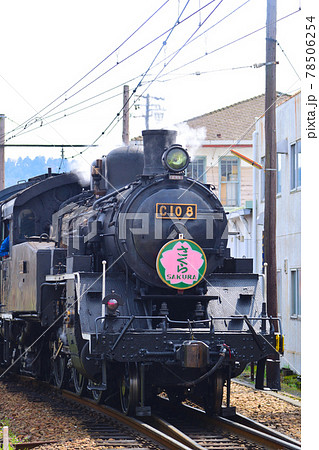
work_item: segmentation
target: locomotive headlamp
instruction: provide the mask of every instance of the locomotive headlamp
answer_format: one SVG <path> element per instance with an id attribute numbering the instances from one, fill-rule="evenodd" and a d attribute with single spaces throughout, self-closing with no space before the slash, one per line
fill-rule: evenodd
<path id="1" fill-rule="evenodd" d="M 172 172 L 181 172 L 185 170 L 189 165 L 190 159 L 188 152 L 179 145 L 172 145 L 169 149 L 164 152 L 162 159 L 163 164 L 165 168 Z"/>

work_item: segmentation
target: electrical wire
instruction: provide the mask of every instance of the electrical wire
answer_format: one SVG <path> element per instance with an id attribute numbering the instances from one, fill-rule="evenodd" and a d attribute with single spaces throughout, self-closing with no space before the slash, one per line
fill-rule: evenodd
<path id="1" fill-rule="evenodd" d="M 297 76 L 300 81 L 301 79 L 299 75 L 291 62 L 288 57 L 284 50 L 281 46 L 279 42 L 277 40 L 277 44 L 286 58 L 288 62 Z"/>
<path id="2" fill-rule="evenodd" d="M 118 119 L 120 121 L 121 115 L 125 108 L 128 103 L 135 94 L 137 90 L 141 85 L 142 82 L 154 63 L 163 48 L 167 43 L 168 38 L 171 36 L 171 30 L 167 38 L 164 42 L 160 50 L 152 61 L 152 62 L 146 71 L 142 76 L 140 81 L 135 88 L 127 101 L 109 124 L 104 130 L 94 141 L 92 145 L 96 144 L 99 139 L 106 134 L 108 135 L 114 128 L 114 122 Z M 166 65 L 159 72 L 157 76 L 159 76 L 162 72 L 167 66 L 178 54 L 185 46 L 189 41 L 216 10 L 223 1 L 224 0 L 220 0 L 217 6 L 210 12 L 206 18 L 197 28 L 186 41 L 179 49 L 171 58 Z M 139 97 L 141 97 L 147 90 L 150 86 L 156 79 L 156 76 L 149 84 L 149 85 L 143 92 Z M 78 154 L 82 154 L 88 149 L 86 149 L 73 156 L 70 158 L 75 158 Z M 179 19 L 175 22 L 175 27 L 179 23 Z M 130 110 L 137 100 L 130 106 Z M 182 12 L 179 17 L 185 11 L 185 7 Z M 186 5 L 187 7 L 188 1 Z"/>
<path id="3" fill-rule="evenodd" d="M 14 91 L 19 96 L 23 99 L 25 103 L 35 111 L 37 111 L 36 110 L 20 92 L 11 84 L 0 74 L 0 76 Z M 0 139 L 2 139 L 7 135 L 3 134 L 5 135 L 0 136 Z M 11 138 L 7 139 L 6 138 L 6 143 L 9 139 Z M 15 121 L 14 123 L 16 123 Z"/>
<path id="4" fill-rule="evenodd" d="M 204 57 L 219 50 L 235 43 L 254 34 L 259 31 L 266 27 L 266 25 L 259 28 L 250 33 L 246 34 L 239 38 L 212 51 L 205 54 Z M 94 142 L 94 144 L 103 136 L 107 133 L 108 134 L 113 130 L 116 124 L 113 125 L 116 119 L 120 120 L 121 116 L 121 112 L 123 111 L 124 107 L 123 107 L 108 126 Z M 172 60 L 181 50 L 185 46 L 188 41 L 189 43 L 190 37 L 179 50 L 173 54 L 173 56 L 166 65 L 165 69 Z M 277 20 L 277 22 L 283 20 L 300 11 L 299 9 L 284 16 Z M 150 83 L 151 84 L 157 79 L 164 69 L 164 67 L 159 73 Z M 248 132 L 256 122 L 244 133 L 245 136 Z M 226 150 L 225 154 L 229 153 L 232 147 Z M 136 88 L 135 88 L 130 98 L 136 93 Z M 195 61 L 190 62 L 180 67 L 183 67 L 190 64 Z M 85 149 L 77 154 L 81 154 L 87 150 Z M 244 135 L 237 141 L 239 142 L 243 139 Z M 174 72 L 177 68 L 167 73 Z M 78 155 L 74 155 L 72 158 L 76 157 Z M 141 94 L 142 96 L 147 89 Z M 195 60 L 201 59 L 203 56 Z M 196 33 L 194 32 L 191 37 Z"/>
<path id="5" fill-rule="evenodd" d="M 186 45 L 192 44 L 194 42 L 198 39 L 206 34 L 210 31 L 215 27 L 231 16 L 233 14 L 239 10 L 241 8 L 251 1 L 252 0 L 246 0 L 245 2 L 233 10 L 228 14 L 222 18 L 210 27 L 204 31 L 199 35 L 189 41 Z M 167 59 L 172 56 L 175 52 L 173 52 L 169 55 L 168 55 L 166 59 Z M 165 63 L 165 59 L 161 61 L 157 64 L 161 64 Z"/>
<path id="6" fill-rule="evenodd" d="M 255 30 L 251 33 L 245 35 L 223 46 L 213 50 L 200 57 L 185 64 L 177 69 L 175 69 L 162 75 L 162 76 L 166 76 L 171 73 L 202 58 L 217 51 L 243 39 L 259 31 L 266 27 L 263 27 L 256 30 Z M 218 22 L 212 26 L 215 26 L 223 20 L 241 7 L 245 5 L 247 2 L 245 2 L 237 8 L 231 13 L 226 16 Z M 147 83 L 149 87 L 155 80 L 156 80 L 160 81 L 161 75 L 159 74 L 152 80 L 148 82 Z M 299 10 L 297 10 L 277 20 L 278 21 L 282 20 L 288 17 L 297 12 L 299 12 Z M 97 104 L 101 103 L 102 102 L 98 102 L 87 107 L 72 113 L 73 114 L 74 114 L 88 108 L 96 105 Z M 197 36 L 196 38 L 192 40 L 187 39 L 189 40 L 183 45 L 185 46 L 192 42 L 200 36 Z M 116 116 L 117 119 L 120 120 L 121 110 Z M 53 121 L 59 120 L 72 114 L 68 114 L 58 119 L 56 119 Z M 181 23 L 186 20 L 194 14 L 194 12 L 192 15 L 187 17 L 187 18 L 179 22 Z M 82 103 L 83 102 L 81 102 L 76 105 L 66 109 L 70 109 L 76 106 Z M 204 7 L 200 8 L 201 10 L 213 2 L 209 2 L 211 3 L 205 5 Z M 201 36 L 213 27 L 210 27 L 210 28 L 200 35 Z M 98 96 L 91 97 L 91 99 L 103 94 L 104 93 L 100 94 L 96 95 Z M 134 95 L 136 91 L 137 90 L 134 90 L 132 95 Z M 72 158 L 76 157 L 78 155 L 74 155 Z M 141 81 L 138 86 L 142 85 Z M 25 134 L 23 133 L 27 131 L 22 132 L 19 134 Z M 89 101 L 89 99 L 84 101 L 84 102 Z M 111 129 L 112 130 L 114 129 L 114 125 Z M 31 132 L 35 129 L 30 129 Z M 243 68 L 246 66 L 243 66 L 239 68 Z M 145 78 L 145 74 L 144 73 L 143 78 Z M 37 123 L 38 119 L 34 121 Z M 78 153 L 82 155 L 83 152 Z M 232 70 L 236 69 L 237 68 L 232 68 Z M 53 114 L 50 116 L 49 117 L 53 117 Z M 134 79 L 138 78 L 139 77 L 135 77 Z M 157 64 L 153 66 L 156 67 Z M 100 137 L 104 134 L 102 133 Z M 9 137 L 8 140 L 12 138 Z M 107 99 L 103 100 L 106 101 Z M 113 119 L 112 124 L 114 121 Z M 135 51 L 134 54 L 136 53 Z M 197 74 L 199 73 L 194 73 Z M 136 103 L 135 101 L 134 104 Z M 59 113 L 54 113 L 57 114 Z M 43 127 L 43 122 L 42 125 Z"/>
<path id="7" fill-rule="evenodd" d="M 133 81 L 134 81 L 139 78 L 140 75 L 139 75 L 116 86 L 93 96 L 78 103 L 69 107 L 47 116 L 47 119 L 59 114 L 64 113 L 69 110 L 76 107 L 81 105 L 89 101 L 97 98 L 105 94 L 113 91 L 120 88 L 122 89 L 124 84 L 128 84 Z M 95 106 L 95 105 L 113 98 L 119 95 L 121 95 L 121 93 L 119 94 L 114 94 L 114 96 L 110 97 L 99 102 L 94 104 L 88 106 Z"/>
<path id="8" fill-rule="evenodd" d="M 257 122 L 255 121 L 245 132 L 243 136 L 237 141 L 235 145 L 240 142 L 243 138 L 251 129 L 255 124 Z M 43 335 L 42 335 L 25 351 L 27 351 L 37 342 L 41 339 Z M 12 364 L 16 364 L 16 362 L 25 354 L 23 354 Z M 281 94 L 281 96 L 276 99 L 276 102 L 281 98 L 283 94 Z M 4 372 L 6 372 L 10 369 L 8 369 Z M 3 373 L 0 377 L 0 379 L 3 375 Z M 122 254 L 120 257 L 121 257 L 124 255 Z M 225 298 L 226 302 L 228 302 L 227 299 L 226 300 Z M 231 150 L 227 150 L 227 152 L 229 151 Z M 212 286 L 211 286 L 211 287 L 215 288 Z M 283 19 L 278 19 L 281 20 Z M 209 281 L 208 282 L 210 285 Z M 46 332 L 48 331 L 47 329 Z M 235 40 L 234 42 L 236 42 Z"/>
<path id="9" fill-rule="evenodd" d="M 167 30 L 148 43 L 132 53 L 120 61 L 119 61 L 113 66 L 82 88 L 53 108 L 44 115 L 39 117 L 33 116 L 24 126 L 23 130 L 9 137 L 7 137 L 7 141 L 22 135 L 26 133 L 26 129 L 39 122 L 40 122 L 39 128 L 43 126 L 44 117 L 51 117 L 52 116 L 47 116 L 48 114 L 69 100 L 74 96 L 79 93 L 113 69 L 130 58 L 135 55 L 160 38 L 164 36 L 164 34 L 168 32 L 171 33 L 173 29 L 177 24 L 180 25 L 192 17 L 200 11 L 204 10 L 208 6 L 217 0 L 212 0 L 198 10 L 194 12 L 182 20 L 179 19 L 177 23 L 171 28 Z M 6 133 L 7 135 L 15 131 L 20 126 Z M 136 76 L 134 79 L 125 82 L 122 85 L 127 83 L 137 78 Z M 30 130 L 31 132 L 34 128 Z M 146 74 L 142 74 L 142 76 Z"/>
<path id="10" fill-rule="evenodd" d="M 244 69 L 259 68 L 266 65 L 266 63 L 256 63 L 250 65 L 234 67 L 222 68 L 212 70 L 208 71 L 199 71 L 177 75 L 173 77 L 167 79 L 161 80 L 162 77 L 160 77 L 156 80 L 159 82 L 164 83 L 177 80 L 178 79 L 184 78 L 192 76 L 197 76 L 210 74 L 220 72 L 237 70 Z M 163 76 L 164 77 L 167 75 L 165 74 Z"/>
<path id="11" fill-rule="evenodd" d="M 152 84 L 160 75 L 163 71 L 171 62 L 187 45 L 191 41 L 193 37 L 197 32 L 205 23 L 216 10 L 220 5 L 223 1 L 224 0 L 220 0 L 216 7 L 210 12 L 203 22 L 200 22 L 197 28 L 185 42 L 173 55 L 169 60 L 163 67 L 158 74 L 151 83 Z"/>
<path id="12" fill-rule="evenodd" d="M 28 128 L 35 124 L 35 123 L 40 122 L 39 128 L 43 126 L 43 119 L 48 114 L 66 101 L 72 97 L 68 97 L 70 98 L 66 99 L 58 105 L 48 112 L 47 112 L 45 116 L 39 117 L 35 117 L 31 120 L 25 125 L 23 130 L 12 136 L 7 138 L 7 141 L 11 139 L 22 135 L 26 133 L 26 128 Z M 131 54 L 115 65 L 80 90 L 73 94 L 73 96 L 80 92 L 94 82 L 111 70 L 113 68 L 118 67 L 119 64 L 125 61 L 129 58 L 133 56 L 146 47 L 157 40 L 166 33 L 162 33 L 162 34 L 158 36 L 147 44 Z M 182 20 L 179 19 L 178 23 L 179 25 L 194 16 L 198 12 L 203 10 L 212 3 L 217 0 L 211 0 L 211 1 L 188 16 Z M 243 6 L 250 0 L 247 0 L 246 2 L 227 15 L 213 26 L 217 25 L 219 23 Z M 184 44 L 185 46 L 192 42 L 197 38 L 190 40 Z M 205 33 L 209 31 L 212 27 L 211 27 L 199 36 L 201 36 Z M 166 30 L 166 32 L 171 32 L 173 28 Z M 204 23 L 200 22 L 201 27 Z M 29 130 L 31 131 L 35 129 L 34 128 Z M 127 85 L 127 82 L 123 83 Z M 156 67 L 159 63 L 155 65 Z M 16 130 L 11 130 L 12 132 Z M 52 115 L 47 117 L 51 117 L 53 114 Z M 135 77 L 135 79 L 139 77 Z M 151 83 L 152 84 L 153 80 Z"/>
<path id="13" fill-rule="evenodd" d="M 52 101 L 46 106 L 39 111 L 33 116 L 21 124 L 20 123 L 20 127 L 22 127 L 30 122 L 34 118 L 46 109 L 52 105 L 58 100 L 65 95 L 82 81 L 95 70 L 103 63 L 113 55 L 126 43 L 147 23 L 171 0 L 165 0 L 163 4 L 153 13 L 139 26 L 117 47 L 110 53 L 101 61 L 97 64 L 88 72 L 83 76 L 69 88 Z"/>
<path id="14" fill-rule="evenodd" d="M 117 68 L 121 64 L 128 60 L 130 58 L 146 48 L 155 42 L 162 37 L 168 32 L 171 32 L 173 28 L 178 24 L 181 24 L 192 17 L 199 11 L 197 10 L 184 19 L 182 20 L 179 19 L 178 23 L 175 24 L 174 27 L 169 29 L 152 40 L 120 61 L 119 61 L 107 70 L 93 80 L 89 83 L 77 91 L 71 96 L 64 100 L 58 105 L 53 108 L 45 114 L 49 113 L 73 97 L 78 94 L 91 85 L 97 81 L 108 73 L 113 69 Z M 204 9 L 216 0 L 212 0 L 200 9 Z M 39 120 L 41 119 L 36 119 Z"/>
<path id="15" fill-rule="evenodd" d="M 147 69 L 143 74 L 141 79 L 137 87 L 138 88 L 141 84 L 146 76 L 147 75 L 154 64 L 156 60 L 164 48 L 167 44 L 168 39 L 170 38 L 177 25 L 179 25 L 181 17 L 188 5 L 190 1 L 191 0 L 187 0 L 187 2 L 178 17 L 174 25 L 170 30 L 167 36 L 163 42 L 161 47 L 155 56 Z"/>
<path id="16" fill-rule="evenodd" d="M 263 26 L 263 27 L 257 29 L 250 33 L 246 34 L 243 36 L 227 44 L 204 55 L 205 56 L 207 56 L 212 53 L 235 43 L 245 38 L 250 36 L 255 33 L 265 28 L 267 26 Z M 124 107 L 123 107 L 119 113 L 116 116 L 111 123 L 97 139 L 94 143 L 94 145 L 97 141 L 101 137 L 107 132 L 109 127 L 113 124 L 117 117 L 119 120 L 121 112 L 123 111 Z M 188 39 L 184 45 L 176 52 L 175 52 L 173 56 L 166 65 L 165 68 L 186 44 L 190 40 Z M 297 10 L 277 20 L 277 22 L 278 22 L 300 11 L 301 10 Z M 159 73 L 151 82 L 152 83 L 156 80 L 159 75 L 164 69 L 162 69 Z M 255 123 L 245 132 L 245 136 L 249 130 L 253 127 Z M 226 153 L 230 152 L 231 146 L 226 152 Z M 239 142 L 243 139 L 243 135 L 238 141 Z M 183 67 L 186 65 L 190 64 L 191 62 L 181 66 Z M 135 88 L 132 95 L 135 94 L 136 90 Z M 173 72 L 178 69 L 168 72 L 169 73 Z M 195 59 L 201 59 L 202 57 Z M 112 131 L 113 129 L 115 127 L 112 127 Z M 194 32 L 192 36 L 195 34 Z M 145 91 L 144 91 L 142 95 L 143 95 Z M 77 155 L 73 156 L 74 157 Z"/>
<path id="17" fill-rule="evenodd" d="M 205 52 L 205 54 L 194 59 L 174 69 L 167 73 L 165 74 L 168 75 L 196 62 L 210 55 L 228 47 L 240 41 L 249 37 L 262 30 L 266 28 L 266 25 L 263 26 L 234 40 L 223 45 L 208 52 Z M 298 9 L 282 17 L 275 22 L 277 23 L 301 11 Z"/>
<path id="18" fill-rule="evenodd" d="M 198 58 L 187 63 L 166 73 L 161 76 L 157 76 L 156 80 L 161 81 L 160 78 L 164 76 L 166 76 L 188 65 L 217 51 L 241 40 L 261 30 L 266 27 L 262 27 L 256 30 L 255 30 L 251 33 L 245 35 L 223 46 L 206 53 Z M 219 23 L 221 22 L 247 3 L 247 1 L 241 5 L 233 11 L 227 15 L 203 33 L 192 40 L 186 43 L 185 45 L 187 45 L 192 42 L 196 39 L 201 36 L 205 33 L 207 32 Z M 37 122 L 41 120 L 40 128 L 43 124 L 41 118 L 36 118 L 35 117 L 34 122 L 29 123 L 28 126 L 30 126 Z M 288 15 L 278 19 L 278 21 L 282 20 L 297 12 L 299 12 L 299 10 L 297 10 L 292 13 L 288 14 Z M 18 136 L 25 133 L 22 131 L 20 132 L 15 135 L 8 138 L 6 139 L 8 140 Z M 199 11 L 196 11 L 196 12 L 192 14 L 186 18 L 182 21 L 179 22 L 181 23 L 188 19 L 196 13 Z M 199 9 L 202 10 L 212 2 L 210 2 Z M 138 51 L 131 54 L 130 56 L 134 55 L 135 54 L 143 48 L 145 48 L 146 47 L 141 47 Z M 155 65 L 153 66 L 156 67 L 159 63 Z M 159 36 L 161 37 L 164 35 L 162 34 Z M 155 42 L 153 41 L 155 40 L 151 41 L 149 42 Z M 155 38 L 158 39 L 159 37 Z M 169 57 L 171 56 L 170 54 Z"/>
<path id="19" fill-rule="evenodd" d="M 190 1 L 191 0 L 187 0 L 187 2 L 184 7 L 182 11 L 179 15 L 177 20 L 176 20 L 174 25 L 169 31 L 169 33 L 163 43 L 160 49 L 155 56 L 152 61 L 148 68 L 142 75 L 142 77 L 135 89 L 133 89 L 132 93 L 129 97 L 127 101 L 122 107 L 121 109 L 112 120 L 109 124 L 95 140 L 93 145 L 111 128 L 114 123 L 116 119 L 120 119 L 121 114 L 124 110 L 131 99 L 135 94 L 137 90 L 140 86 L 147 74 L 150 70 L 157 58 L 167 43 L 168 40 L 171 36 L 173 31 L 180 22 L 180 19 Z M 78 154 L 82 155 L 88 148 L 71 157 L 71 158 L 75 158 Z"/>
<path id="20" fill-rule="evenodd" d="M 90 86 L 108 73 L 112 70 L 117 67 L 124 62 L 158 40 L 171 30 L 170 28 L 149 42 L 120 61 L 119 61 L 107 70 L 83 87 L 61 102 L 53 108 L 46 113 L 43 117 L 51 112 L 84 90 Z M 36 116 L 52 105 L 74 87 L 81 81 L 90 73 L 92 73 L 93 69 L 87 74 L 83 77 L 76 83 L 70 88 L 41 110 L 35 115 L 23 123 L 18 127 L 8 132 L 7 134 L 11 133 L 24 126 L 24 130 L 30 123 L 33 124 L 32 120 L 38 121 L 43 119 L 41 118 L 37 118 Z M 197 10 L 184 19 L 180 20 L 179 25 L 192 17 L 199 12 Z M 210 0 L 207 4 L 200 8 L 202 10 L 208 6 L 216 0 Z M 110 55 L 112 55 L 121 47 L 119 46 L 116 50 L 112 51 Z M 151 16 L 152 17 L 158 12 L 160 8 Z M 18 133 L 14 136 L 16 137 L 20 134 Z M 108 57 L 107 57 L 102 61 L 104 62 Z M 168 0 L 163 4 L 166 4 Z M 99 66 L 99 63 L 95 68 Z M 143 25 L 147 22 L 146 20 Z"/>
<path id="21" fill-rule="evenodd" d="M 62 119 L 64 119 L 78 113 L 88 109 L 92 107 L 97 106 L 105 102 L 113 99 L 118 97 L 122 95 L 122 93 L 121 92 L 107 98 L 86 106 L 77 110 L 51 120 L 52 121 L 48 121 L 48 119 L 59 114 L 62 114 L 63 112 L 59 112 L 55 113 L 50 116 L 47 117 L 45 123 L 41 122 L 39 128 L 43 128 L 47 125 L 50 125 Z M 32 132 L 36 129 L 26 129 L 20 133 L 19 132 L 19 136 Z M 90 100 L 91 99 L 88 99 L 78 104 L 64 110 L 64 112 Z M 9 140 L 17 136 L 12 136 L 14 137 L 8 138 L 8 140 Z"/>

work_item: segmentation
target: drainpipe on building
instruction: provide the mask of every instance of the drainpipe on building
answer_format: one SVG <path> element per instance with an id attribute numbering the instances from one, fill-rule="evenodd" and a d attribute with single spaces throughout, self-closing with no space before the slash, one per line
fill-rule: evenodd
<path id="1" fill-rule="evenodd" d="M 257 169 L 253 168 L 253 199 L 252 222 L 252 247 L 253 265 L 253 269 L 254 273 L 257 273 L 257 177 L 256 170 Z M 253 137 L 253 160 L 255 161 L 257 160 L 258 132 L 254 130 Z"/>

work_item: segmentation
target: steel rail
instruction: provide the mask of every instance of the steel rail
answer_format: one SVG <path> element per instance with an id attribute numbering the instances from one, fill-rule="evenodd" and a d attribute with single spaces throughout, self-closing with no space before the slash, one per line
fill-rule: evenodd
<path id="1" fill-rule="evenodd" d="M 269 429 L 262 431 L 256 429 L 246 425 L 243 425 L 228 418 L 216 417 L 214 420 L 219 423 L 227 430 L 231 432 L 236 432 L 237 435 L 239 435 L 248 440 L 264 446 L 268 449 L 272 449 L 283 450 L 281 449 L 300 450 L 302 445 L 297 441 L 296 445 L 293 443 L 283 435 L 279 437 L 272 433 L 269 433 Z"/>
<path id="2" fill-rule="evenodd" d="M 301 449 L 301 443 L 297 440 L 283 434 L 264 425 L 239 413 L 236 413 L 236 415 L 230 418 L 230 420 L 239 424 L 244 425 L 256 430 L 260 431 L 278 438 L 283 440 L 296 446 Z"/>
<path id="3" fill-rule="evenodd" d="M 66 398 L 91 408 L 96 411 L 112 418 L 132 429 L 142 434 L 153 441 L 163 446 L 169 450 L 189 450 L 190 447 L 156 429 L 150 425 L 142 422 L 135 418 L 129 417 L 110 407 L 96 404 L 94 401 L 83 397 L 79 398 L 74 394 L 66 390 L 62 390 L 62 395 Z"/>
<path id="4" fill-rule="evenodd" d="M 188 405 L 183 404 L 175 408 L 181 411 L 184 417 L 187 416 L 195 423 L 205 423 L 206 428 L 215 429 L 218 427 L 226 431 L 237 435 L 248 441 L 264 446 L 268 449 L 275 449 L 279 450 L 283 449 L 294 450 L 300 450 L 301 446 L 300 442 L 282 434 L 263 425 L 245 417 L 239 414 L 227 418 L 220 416 L 209 416 L 203 411 Z M 172 409 L 172 405 L 168 405 L 168 400 L 166 407 Z M 167 402 L 163 399 L 163 405 Z"/>
<path id="5" fill-rule="evenodd" d="M 161 403 L 161 408 L 182 412 L 183 416 L 188 416 L 195 423 L 204 424 L 207 429 L 215 430 L 219 428 L 226 432 L 234 434 L 247 441 L 261 445 L 268 449 L 273 449 L 280 450 L 284 449 L 293 450 L 300 450 L 301 446 L 300 442 L 258 423 L 239 414 L 237 414 L 229 418 L 218 416 L 211 417 L 203 411 L 188 405 L 173 406 L 168 400 L 160 399 Z M 76 401 L 116 420 L 142 434 L 168 449 L 177 450 L 191 449 L 204 450 L 204 447 L 188 436 L 180 430 L 162 418 L 153 415 L 152 417 L 143 419 L 144 422 L 132 417 L 126 416 L 114 409 L 103 405 L 98 405 L 91 400 L 86 398 L 80 398 L 68 391 L 62 391 L 62 395 L 72 400 Z"/>

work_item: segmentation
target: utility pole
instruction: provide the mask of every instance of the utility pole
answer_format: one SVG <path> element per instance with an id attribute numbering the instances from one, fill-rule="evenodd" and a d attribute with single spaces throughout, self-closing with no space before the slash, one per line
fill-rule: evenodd
<path id="1" fill-rule="evenodd" d="M 277 280 L 276 257 L 276 207 L 277 163 L 276 140 L 276 15 L 276 11 L 277 7 L 276 0 L 267 0 L 266 44 L 266 77 L 265 100 L 265 190 L 264 231 L 264 255 L 265 261 L 268 265 L 267 274 L 267 306 L 268 316 L 277 317 Z M 267 386 L 272 389 L 280 389 L 280 363 L 274 355 L 274 360 L 267 360 Z"/>
<path id="2" fill-rule="evenodd" d="M 146 99 L 145 106 L 145 115 L 137 116 L 133 116 L 136 117 L 144 117 L 145 119 L 145 130 L 149 130 L 150 117 L 154 116 L 156 121 L 157 119 L 158 121 L 162 120 L 164 109 L 162 109 L 159 103 L 151 104 L 149 100 L 164 101 L 165 99 L 161 97 L 154 97 L 150 96 L 150 94 L 145 95 L 147 96 L 140 96 L 139 99 L 142 98 Z M 135 109 L 139 109 L 140 105 L 139 104 L 135 106 Z"/>
<path id="3" fill-rule="evenodd" d="M 123 142 L 127 147 L 129 144 L 129 87 L 128 85 L 124 85 L 123 90 L 123 127 L 122 138 Z"/>
<path id="4" fill-rule="evenodd" d="M 4 150 L 5 142 L 5 116 L 4 114 L 0 114 L 0 190 L 1 190 L 5 188 L 5 154 Z"/>

